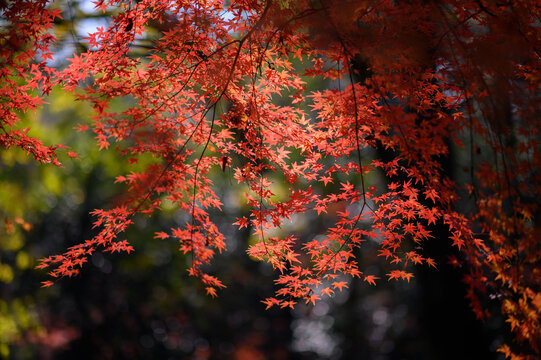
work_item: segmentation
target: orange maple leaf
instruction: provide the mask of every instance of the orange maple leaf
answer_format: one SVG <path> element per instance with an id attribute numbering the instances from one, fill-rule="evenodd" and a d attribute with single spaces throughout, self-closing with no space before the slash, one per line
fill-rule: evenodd
<path id="1" fill-rule="evenodd" d="M 343 288 L 348 288 L 347 282 L 341 281 L 339 282 L 333 282 L 332 284 L 334 288 L 338 288 L 341 292 Z"/>

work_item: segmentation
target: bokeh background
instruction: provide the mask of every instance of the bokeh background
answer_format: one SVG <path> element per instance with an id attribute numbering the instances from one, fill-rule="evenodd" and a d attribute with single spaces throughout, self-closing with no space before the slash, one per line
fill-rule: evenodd
<path id="1" fill-rule="evenodd" d="M 114 148 L 99 151 L 92 133 L 73 130 L 79 124 L 90 124 L 91 108 L 56 88 L 46 100 L 48 104 L 38 112 L 21 115 L 33 134 L 50 144 L 63 143 L 79 154 L 79 160 L 63 158 L 63 167 L 36 164 L 23 152 L 16 149 L 0 151 L 0 357 L 6 359 L 223 359 L 251 360 L 268 359 L 358 359 L 376 360 L 407 359 L 497 359 L 496 348 L 504 342 L 505 324 L 497 317 L 482 323 L 475 319 L 464 296 L 465 289 L 461 281 L 463 269 L 449 265 L 448 255 L 453 253 L 446 231 L 437 225 L 433 227 L 435 239 L 425 244 L 425 255 L 437 260 L 437 269 L 415 268 L 415 278 L 409 282 L 389 282 L 380 279 L 374 288 L 361 281 L 350 281 L 349 288 L 312 306 L 302 304 L 293 309 L 266 309 L 260 301 L 273 294 L 275 274 L 269 265 L 254 261 L 245 253 L 251 241 L 251 228 L 240 230 L 230 224 L 248 211 L 242 200 L 244 189 L 236 185 L 231 170 L 215 170 L 215 187 L 224 204 L 224 211 L 213 216 L 227 240 L 228 251 L 217 256 L 209 272 L 216 274 L 227 286 L 216 299 L 206 296 L 201 284 L 186 274 L 189 257 L 181 254 L 175 241 L 155 239 L 153 234 L 186 221 L 186 215 L 171 207 L 152 217 L 138 217 L 125 236 L 136 249 L 132 254 L 95 253 L 77 278 L 61 279 L 52 288 L 41 288 L 39 282 L 49 280 L 45 271 L 35 269 L 39 258 L 58 253 L 93 236 L 91 211 L 113 204 L 123 189 L 114 179 L 133 170 L 117 157 Z M 96 26 L 107 25 L 107 14 L 96 14 L 90 1 L 61 2 L 65 19 L 56 23 L 57 55 L 52 65 L 64 67 L 66 55 L 85 50 L 84 36 Z M 312 239 L 335 221 L 333 214 L 318 216 L 307 214 L 295 218 L 283 228 L 302 239 Z M 385 278 L 387 266 L 377 255 L 377 243 L 367 243 L 357 257 L 367 273 Z M 457 149 L 445 161 L 447 170 L 458 183 L 461 177 L 460 153 Z M 307 91 L 344 85 L 321 80 L 310 80 Z M 140 48 L 133 49 L 144 54 L 146 39 L 140 39 Z M 143 159 L 136 166 L 142 167 L 153 159 Z M 384 178 L 370 178 L 371 183 L 383 182 Z M 281 184 L 277 183 L 274 190 L 279 193 Z"/>

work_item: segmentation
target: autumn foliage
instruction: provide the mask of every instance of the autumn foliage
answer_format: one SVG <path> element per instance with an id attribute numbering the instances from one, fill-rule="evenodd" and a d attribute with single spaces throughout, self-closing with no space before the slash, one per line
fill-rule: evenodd
<path id="1" fill-rule="evenodd" d="M 251 209 L 249 215 L 237 219 L 236 226 L 250 229 L 257 239 L 247 250 L 252 257 L 270 263 L 277 272 L 277 296 L 263 300 L 267 306 L 293 307 L 299 300 L 310 304 L 347 286 L 349 276 L 373 285 L 382 280 L 411 280 L 413 266 L 438 267 L 434 260 L 422 254 L 425 241 L 451 242 L 461 253 L 449 262 L 466 269 L 467 296 L 475 313 L 481 320 L 489 316 L 488 299 L 497 299 L 516 341 L 499 348 L 510 359 L 534 359 L 541 355 L 541 263 L 539 194 L 541 190 L 539 127 L 540 91 L 541 7 L 537 1 L 420 1 L 300 0 L 96 1 L 98 11 L 114 10 L 110 25 L 87 36 L 88 51 L 71 55 L 68 66 L 60 70 L 49 65 L 55 40 L 51 30 L 62 13 L 47 0 L 0 2 L 0 10 L 8 25 L 0 31 L 1 146 L 22 148 L 41 163 L 57 163 L 58 145 L 46 147 L 18 125 L 19 114 L 38 108 L 55 85 L 93 105 L 93 124 L 74 124 L 79 131 L 94 131 L 99 148 L 115 147 L 128 163 L 136 163 L 143 154 L 151 154 L 155 161 L 144 170 L 117 177 L 127 191 L 121 202 L 94 211 L 96 236 L 70 248 L 63 254 L 43 259 L 40 268 L 49 268 L 53 279 L 76 275 L 93 251 L 131 252 L 133 248 L 123 234 L 137 215 L 151 216 L 169 202 L 190 218 L 186 223 L 156 234 L 156 239 L 176 238 L 181 251 L 191 257 L 190 274 L 199 278 L 212 297 L 224 284 L 207 267 L 217 252 L 225 251 L 225 239 L 210 215 L 222 208 L 222 201 L 213 189 L 214 173 L 228 170 L 245 188 L 245 201 Z M 301 239 L 292 234 L 278 238 L 273 230 L 306 213 L 332 215 L 334 224 L 313 239 Z M 358 266 L 356 255 L 366 241 L 379 242 L 379 255 L 392 264 L 386 279 L 379 279 Z M 330 79 L 326 91 L 307 92 L 305 82 L 313 78 Z M 452 156 L 458 159 L 461 176 L 452 176 L 444 162 Z M 433 237 L 435 225 L 448 228 L 449 239 Z M 111 111 L 111 102 L 122 98 L 126 106 L 122 112 Z M 287 184 L 287 193 L 275 194 L 274 183 Z M 143 55 L 134 51 L 140 43 L 151 44 Z"/>

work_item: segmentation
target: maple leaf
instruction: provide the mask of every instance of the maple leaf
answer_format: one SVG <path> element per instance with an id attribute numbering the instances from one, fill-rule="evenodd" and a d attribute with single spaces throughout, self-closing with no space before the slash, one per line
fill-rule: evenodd
<path id="1" fill-rule="evenodd" d="M 248 227 L 248 225 L 249 223 L 247 218 L 245 217 L 241 217 L 243 218 L 237 218 L 237 222 L 234 222 L 233 225 L 237 225 L 241 230 L 244 227 Z"/>
<path id="2" fill-rule="evenodd" d="M 458 268 L 462 266 L 458 259 L 453 255 L 449 255 L 448 258 L 448 264 L 450 264 L 454 269 Z"/>
<path id="3" fill-rule="evenodd" d="M 300 260 L 297 258 L 301 255 L 292 251 L 288 251 L 286 254 L 285 259 L 291 264 L 295 262 L 300 263 Z"/>
<path id="4" fill-rule="evenodd" d="M 84 132 L 87 131 L 89 127 L 88 126 L 88 125 L 79 124 L 72 129 L 76 130 L 80 132 Z"/>
<path id="5" fill-rule="evenodd" d="M 296 303 L 293 301 L 283 301 L 280 305 L 281 308 L 290 307 L 288 308 L 294 309 L 294 307 Z"/>
<path id="6" fill-rule="evenodd" d="M 333 282 L 332 284 L 335 289 L 338 288 L 341 292 L 343 288 L 348 288 L 348 286 L 346 282 L 342 281 L 340 282 Z"/>
<path id="7" fill-rule="evenodd" d="M 436 264 L 434 260 L 430 258 L 426 258 L 425 261 L 429 266 L 430 267 L 436 268 Z"/>
<path id="8" fill-rule="evenodd" d="M 323 176 L 319 179 L 323 182 L 326 187 L 328 183 L 333 183 L 333 181 L 332 177 L 328 176 Z"/>
<path id="9" fill-rule="evenodd" d="M 385 248 L 386 249 L 380 249 L 378 255 L 381 256 L 385 256 L 386 259 L 390 258 L 388 257 L 393 257 L 393 255 L 391 251 L 389 249 Z"/>
<path id="10" fill-rule="evenodd" d="M 375 282 L 376 279 L 380 279 L 378 277 L 371 275 L 367 275 L 369 276 L 365 276 L 363 280 L 367 282 L 372 285 L 376 285 Z"/>
<path id="11" fill-rule="evenodd" d="M 455 233 L 454 232 L 450 238 L 453 240 L 453 246 L 457 246 L 459 250 L 464 246 L 464 239 L 462 238 L 460 233 L 456 232 Z"/>
<path id="12" fill-rule="evenodd" d="M 53 285 L 54 283 L 51 281 L 45 281 L 41 283 L 42 285 L 42 287 L 49 287 Z"/>
<path id="13" fill-rule="evenodd" d="M 335 292 L 329 287 L 325 287 L 327 288 L 322 289 L 321 293 L 325 295 L 332 296 L 332 294 Z"/>
<path id="14" fill-rule="evenodd" d="M 396 280 L 401 279 L 405 279 L 409 282 L 410 279 L 413 278 L 413 274 L 412 273 L 408 273 L 402 270 L 394 270 L 390 273 L 386 275 L 389 277 L 389 280 L 395 279 Z"/>
<path id="15" fill-rule="evenodd" d="M 439 196 L 437 192 L 433 189 L 426 189 L 424 193 L 426 197 L 426 198 L 431 199 L 433 203 L 436 203 L 436 199 L 440 197 Z"/>
<path id="16" fill-rule="evenodd" d="M 318 300 L 321 298 L 317 295 L 314 294 L 312 295 L 307 298 L 306 299 L 306 304 L 310 303 L 311 301 L 312 305 L 315 305 L 316 300 Z"/>
<path id="17" fill-rule="evenodd" d="M 41 263 L 35 266 L 35 269 L 42 269 L 46 268 L 51 265 L 48 262 L 44 261 L 46 259 L 41 259 Z"/>
<path id="18" fill-rule="evenodd" d="M 209 295 L 213 297 L 217 297 L 217 293 L 215 288 L 213 287 L 207 287 L 205 288 L 207 295 Z"/>
<path id="19" fill-rule="evenodd" d="M 67 154 L 70 158 L 73 158 L 79 160 L 78 155 L 78 154 L 72 151 L 68 151 Z"/>
<path id="20" fill-rule="evenodd" d="M 167 238 L 170 236 L 167 233 L 163 232 L 156 232 L 154 238 L 162 239 L 162 240 Z"/>

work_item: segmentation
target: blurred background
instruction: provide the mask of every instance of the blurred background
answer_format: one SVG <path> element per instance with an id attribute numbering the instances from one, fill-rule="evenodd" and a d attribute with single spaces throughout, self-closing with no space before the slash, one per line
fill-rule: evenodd
<path id="1" fill-rule="evenodd" d="M 461 268 L 449 264 L 448 255 L 454 253 L 445 230 L 434 225 L 435 239 L 425 245 L 425 255 L 437 260 L 437 269 L 417 268 L 413 281 L 389 282 L 380 279 L 374 288 L 361 281 L 349 282 L 349 288 L 312 306 L 299 305 L 294 309 L 266 309 L 260 301 L 274 294 L 274 273 L 269 265 L 254 261 L 245 253 L 251 241 L 251 229 L 238 230 L 231 224 L 248 211 L 241 200 L 244 189 L 236 186 L 231 171 L 216 169 L 216 190 L 224 203 L 224 211 L 213 216 L 221 231 L 226 235 L 228 251 L 217 256 L 209 272 L 217 274 L 227 287 L 214 299 L 208 297 L 198 280 L 188 277 L 186 270 L 189 259 L 178 251 L 178 244 L 172 239 L 154 239 L 154 233 L 180 224 L 186 218 L 172 207 L 151 218 L 138 217 L 125 236 L 136 249 L 131 255 L 95 253 L 77 278 L 60 280 L 52 288 L 40 288 L 40 282 L 48 279 L 46 272 L 34 269 L 39 258 L 58 253 L 93 236 L 91 210 L 108 207 L 122 191 L 122 185 L 114 184 L 115 177 L 133 170 L 116 156 L 114 149 L 98 151 L 93 134 L 74 131 L 76 124 L 89 124 L 91 109 L 62 91 L 54 90 L 46 100 L 49 104 L 38 112 L 24 115 L 24 125 L 32 127 L 31 134 L 50 142 L 66 144 L 79 154 L 79 160 L 62 158 L 63 168 L 36 164 L 21 150 L 0 150 L 0 357 L 4 359 L 225 359 L 249 360 L 270 359 L 354 359 L 381 360 L 406 359 L 497 359 L 496 349 L 504 340 L 502 319 L 494 318 L 482 324 L 475 319 L 466 300 Z M 96 14 L 90 2 L 63 2 L 64 19 L 57 24 L 58 49 L 54 65 L 62 67 L 65 56 L 86 47 L 82 40 L 93 27 L 107 25 L 107 14 Z M 296 218 L 284 229 L 303 239 L 311 239 L 334 222 L 333 214 L 318 216 L 308 214 Z M 388 267 L 377 255 L 377 243 L 366 243 L 358 258 L 366 272 L 384 278 Z M 452 153 L 447 161 L 448 171 L 458 177 L 458 153 Z M 308 91 L 337 85 L 319 80 L 308 83 Z M 145 166 L 144 158 L 137 166 Z"/>

